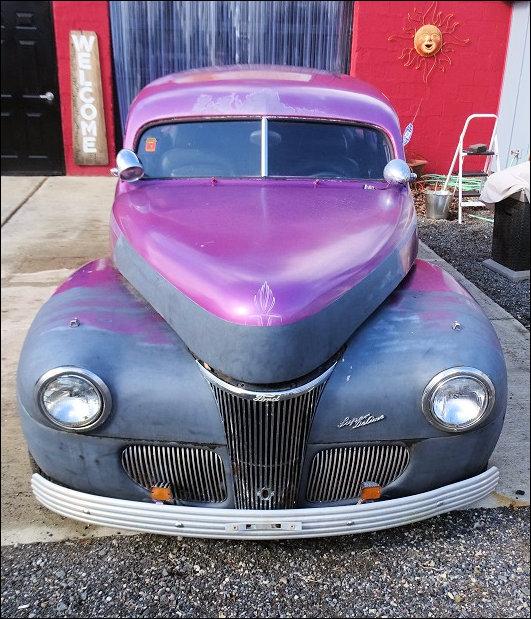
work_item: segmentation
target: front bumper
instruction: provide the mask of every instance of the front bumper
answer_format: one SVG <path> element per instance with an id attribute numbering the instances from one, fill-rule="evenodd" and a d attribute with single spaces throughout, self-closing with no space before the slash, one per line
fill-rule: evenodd
<path id="1" fill-rule="evenodd" d="M 32 488 L 38 502 L 58 514 L 89 523 L 149 533 L 183 536 L 234 539 L 279 539 L 321 537 L 368 532 L 390 528 L 426 519 L 443 513 L 462 508 L 483 498 L 493 491 L 499 480 L 499 471 L 495 466 L 474 477 L 433 490 L 410 496 L 373 503 L 346 506 L 281 510 L 246 510 L 188 507 L 150 503 L 103 497 L 72 490 L 52 482 L 37 474 L 32 475 Z"/>

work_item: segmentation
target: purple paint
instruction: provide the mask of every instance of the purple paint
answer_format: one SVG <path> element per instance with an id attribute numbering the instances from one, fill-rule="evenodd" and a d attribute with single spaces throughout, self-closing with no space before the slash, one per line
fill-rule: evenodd
<path id="1" fill-rule="evenodd" d="M 467 297 L 472 299 L 471 295 L 454 278 L 441 268 L 422 260 L 417 260 L 415 268 L 410 277 L 406 278 L 400 288 L 400 291 L 407 292 L 453 292 Z"/>
<path id="2" fill-rule="evenodd" d="M 109 259 L 103 258 L 88 263 L 76 271 L 61 284 L 56 290 L 54 294 L 59 294 L 77 287 L 99 287 L 112 285 L 124 280 L 122 276 L 113 268 Z"/>
<path id="3" fill-rule="evenodd" d="M 67 325 L 74 316 L 79 319 L 81 327 L 91 327 L 131 336 L 141 342 L 159 345 L 174 345 L 178 340 L 174 332 L 154 309 L 129 286 L 119 272 L 114 268 L 110 259 L 99 259 L 85 265 L 71 275 L 53 294 L 60 302 L 50 316 L 53 324 L 45 324 L 49 327 Z M 62 294 L 73 293 L 65 297 L 64 303 L 61 303 Z"/>
<path id="4" fill-rule="evenodd" d="M 316 313 L 340 297 L 363 279 L 413 231 L 416 222 L 409 191 L 395 186 L 384 191 L 364 189 L 363 183 L 346 181 L 321 181 L 317 187 L 313 180 L 277 180 L 271 179 L 221 180 L 214 187 L 209 179 L 181 180 L 143 181 L 126 187 L 114 202 L 113 215 L 120 230 L 135 250 L 175 287 L 207 311 L 232 323 L 253 325 L 289 324 Z M 258 318 L 267 314 L 255 298 L 266 281 L 271 291 L 268 312 L 275 316 L 272 322 Z M 415 257 L 417 240 L 414 235 L 411 246 L 406 246 L 403 253 L 404 273 L 408 271 Z M 372 183 L 381 188 L 383 183 Z"/>
<path id="5" fill-rule="evenodd" d="M 365 82 L 346 75 L 326 73 L 302 67 L 260 66 L 210 68 L 168 75 L 150 83 L 135 98 L 129 110 L 124 144 L 124 148 L 134 148 L 136 139 L 145 124 L 176 118 L 233 117 L 298 117 L 349 120 L 378 126 L 387 132 L 394 146 L 396 157 L 403 158 L 404 154 L 398 118 L 389 101 L 381 92 Z"/>
<path id="6" fill-rule="evenodd" d="M 142 180 L 135 184 L 119 182 L 111 222 L 111 245 L 123 234 L 131 246 L 173 286 L 211 314 L 236 324 L 262 326 L 293 323 L 321 311 L 359 283 L 408 238 L 413 239 L 401 249 L 401 273 L 407 273 L 416 255 L 415 214 L 410 193 L 402 187 L 388 187 L 376 180 L 365 188 L 363 182 L 330 180 L 257 178 L 253 179 L 196 179 Z M 345 120 L 377 126 L 388 134 L 398 158 L 404 156 L 398 119 L 388 100 L 372 86 L 353 78 L 303 68 L 262 66 L 204 69 L 166 76 L 147 85 L 130 105 L 124 147 L 134 148 L 136 138 L 146 125 L 170 119 L 217 117 L 297 117 Z"/>

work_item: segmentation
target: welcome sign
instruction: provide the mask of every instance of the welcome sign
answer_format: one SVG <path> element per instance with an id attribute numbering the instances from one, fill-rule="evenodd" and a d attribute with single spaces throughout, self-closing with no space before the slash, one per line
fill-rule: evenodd
<path id="1" fill-rule="evenodd" d="M 70 54 L 72 97 L 72 121 L 74 162 L 79 165 L 108 165 L 108 156 L 102 92 L 101 77 L 97 33 L 89 31 L 70 31 Z"/>

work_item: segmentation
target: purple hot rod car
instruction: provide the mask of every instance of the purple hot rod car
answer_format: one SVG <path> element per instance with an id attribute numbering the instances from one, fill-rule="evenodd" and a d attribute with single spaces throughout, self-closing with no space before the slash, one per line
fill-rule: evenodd
<path id="1" fill-rule="evenodd" d="M 169 75 L 146 86 L 133 102 L 128 117 L 124 148 L 117 157 L 118 184 L 110 221 L 112 256 L 86 264 L 62 284 L 38 314 L 25 341 L 18 372 L 20 414 L 34 469 L 32 488 L 39 502 L 60 514 L 92 523 L 166 534 L 229 538 L 273 538 L 325 536 L 381 529 L 419 520 L 472 503 L 488 494 L 496 485 L 499 471 L 487 464 L 502 427 L 507 397 L 505 363 L 495 332 L 470 295 L 441 268 L 417 259 L 416 219 L 397 115 L 386 98 L 368 85 L 350 77 L 299 68 L 265 67 L 227 67 Z"/>

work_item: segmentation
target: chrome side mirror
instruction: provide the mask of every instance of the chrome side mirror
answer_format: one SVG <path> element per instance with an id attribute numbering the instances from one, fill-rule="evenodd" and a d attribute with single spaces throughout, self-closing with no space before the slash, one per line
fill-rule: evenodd
<path id="1" fill-rule="evenodd" d="M 144 176 L 144 170 L 142 164 L 134 151 L 127 149 L 123 149 L 117 154 L 116 161 L 117 167 L 112 169 L 111 172 L 114 176 L 117 176 L 120 180 L 130 182 L 135 182 Z"/>
<path id="2" fill-rule="evenodd" d="M 393 159 L 386 164 L 383 172 L 385 180 L 390 184 L 400 184 L 405 185 L 409 182 L 417 178 L 416 174 L 412 173 L 408 165 L 404 160 L 398 159 Z"/>

